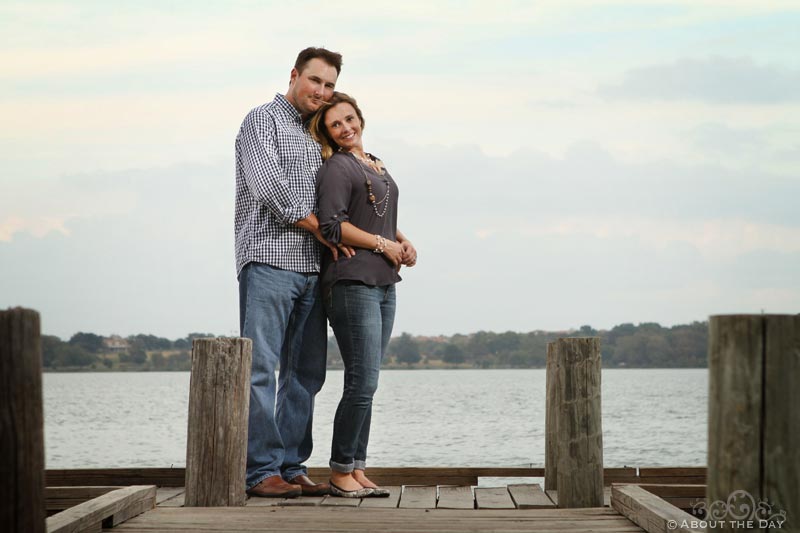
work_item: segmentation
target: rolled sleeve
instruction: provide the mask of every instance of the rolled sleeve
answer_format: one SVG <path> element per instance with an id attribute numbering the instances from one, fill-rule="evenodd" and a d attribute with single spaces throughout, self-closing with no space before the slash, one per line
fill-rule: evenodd
<path id="1" fill-rule="evenodd" d="M 251 112 L 243 123 L 241 133 L 241 162 L 244 167 L 247 185 L 256 200 L 263 205 L 283 224 L 290 225 L 308 216 L 312 211 L 311 206 L 307 205 L 290 185 L 289 180 L 279 161 L 274 124 L 269 116 L 263 113 Z"/>
<path id="2" fill-rule="evenodd" d="M 327 241 L 333 244 L 339 244 L 341 240 L 341 223 L 350 220 L 348 210 L 352 184 L 345 172 L 345 168 L 333 159 L 329 159 L 319 170 L 316 181 L 316 188 L 318 203 L 318 215 L 321 233 Z"/>

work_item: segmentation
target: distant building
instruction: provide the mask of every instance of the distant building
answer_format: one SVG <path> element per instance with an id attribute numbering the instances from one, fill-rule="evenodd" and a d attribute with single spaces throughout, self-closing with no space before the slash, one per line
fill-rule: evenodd
<path id="1" fill-rule="evenodd" d="M 108 349 L 112 351 L 122 351 L 127 350 L 130 346 L 129 342 L 125 339 L 117 335 L 113 335 L 103 339 L 104 346 Z"/>

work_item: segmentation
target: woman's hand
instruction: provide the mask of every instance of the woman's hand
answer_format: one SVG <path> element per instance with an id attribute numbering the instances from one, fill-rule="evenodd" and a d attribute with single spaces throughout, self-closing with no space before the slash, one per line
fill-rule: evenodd
<path id="1" fill-rule="evenodd" d="M 417 252 L 415 248 L 411 242 L 407 240 L 404 240 L 401 245 L 403 250 L 401 264 L 406 266 L 411 267 L 415 266 L 417 259 Z"/>
<path id="2" fill-rule="evenodd" d="M 385 246 L 383 251 L 383 255 L 392 262 L 393 265 L 397 267 L 402 264 L 403 254 L 403 246 L 397 242 L 386 239 Z"/>

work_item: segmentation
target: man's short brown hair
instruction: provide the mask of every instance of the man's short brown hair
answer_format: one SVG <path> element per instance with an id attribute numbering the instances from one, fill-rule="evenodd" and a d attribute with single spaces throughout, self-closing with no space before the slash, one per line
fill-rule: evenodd
<path id="1" fill-rule="evenodd" d="M 308 62 L 313 59 L 318 58 L 322 60 L 326 63 L 335 68 L 337 72 L 337 77 L 340 73 L 342 64 L 342 58 L 341 54 L 319 47 L 308 47 L 300 52 L 297 57 L 294 68 L 300 73 L 302 72 Z"/>

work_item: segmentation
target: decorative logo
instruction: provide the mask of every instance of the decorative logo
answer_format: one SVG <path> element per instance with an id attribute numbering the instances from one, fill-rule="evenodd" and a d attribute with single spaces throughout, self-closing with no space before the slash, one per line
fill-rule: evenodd
<path id="1" fill-rule="evenodd" d="M 703 517 L 708 527 L 720 527 L 729 522 L 732 527 L 752 528 L 757 527 L 762 529 L 781 528 L 786 519 L 786 510 L 776 511 L 768 500 L 757 501 L 750 493 L 744 490 L 737 490 L 730 494 L 727 501 L 719 500 L 711 502 L 699 501 L 693 505 L 692 511 L 694 515 Z"/>

